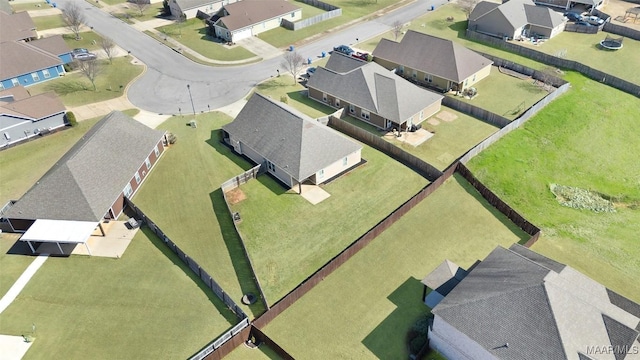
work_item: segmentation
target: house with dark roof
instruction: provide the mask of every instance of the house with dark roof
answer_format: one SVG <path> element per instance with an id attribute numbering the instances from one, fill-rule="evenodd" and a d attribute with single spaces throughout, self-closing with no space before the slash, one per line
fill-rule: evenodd
<path id="1" fill-rule="evenodd" d="M 411 30 L 408 30 L 400 42 L 382 39 L 373 51 L 374 61 L 388 69 L 395 69 L 396 73 L 423 86 L 436 89 L 440 91 L 462 91 L 489 76 L 493 62 L 477 53 L 449 40 Z"/>
<path id="2" fill-rule="evenodd" d="M 234 42 L 246 38 L 257 35 L 263 32 L 279 27 L 283 18 L 293 22 L 302 19 L 302 9 L 288 1 L 284 0 L 243 0 L 223 6 L 219 13 L 219 19 L 213 24 L 216 36 L 226 40 Z"/>
<path id="3" fill-rule="evenodd" d="M 560 9 L 565 10 L 569 10 L 573 8 L 580 8 L 591 12 L 595 9 L 597 9 L 603 6 L 604 2 L 603 0 L 537 0 L 535 4 L 543 5 Z"/>
<path id="4" fill-rule="evenodd" d="M 154 130 L 118 111 L 114 111 L 99 121 L 31 188 L 8 210 L 3 214 L 14 232 L 24 232 L 38 228 L 36 233 L 45 235 L 38 239 L 28 238 L 32 242 L 56 242 L 65 243 L 54 229 L 73 231 L 75 225 L 81 231 L 100 228 L 103 221 L 117 218 L 122 212 L 124 205 L 124 197 L 132 197 L 150 172 L 164 151 L 166 140 L 164 131 Z M 86 241 L 90 233 L 86 237 L 65 235 Z M 47 232 L 47 227 L 53 230 Z"/>
<path id="5" fill-rule="evenodd" d="M 429 345 L 449 359 L 509 359 L 631 360 L 640 358 L 640 305 L 612 291 L 572 268 L 536 253 L 515 243 L 508 249 L 498 246 L 483 260 L 475 265 L 432 309 L 433 323 L 429 331 Z M 436 276 L 441 283 L 447 277 Z M 450 280 L 456 276 L 450 271 Z"/>
<path id="6" fill-rule="evenodd" d="M 223 5 L 235 2 L 237 0 L 169 0 L 168 2 L 171 14 L 174 18 L 184 17 L 186 19 L 190 19 L 195 17 L 199 11 L 207 14 L 211 14 L 215 13 L 221 9 Z"/>
<path id="7" fill-rule="evenodd" d="M 66 125 L 65 118 L 65 114 L 66 108 L 55 94 L 51 93 L 47 93 L 31 96 L 24 87 L 18 86 L 0 92 L 0 147 L 7 146 L 64 126 Z"/>
<path id="8" fill-rule="evenodd" d="M 284 104 L 282 104 L 255 92 L 233 122 L 222 127 L 224 141 L 233 148 L 235 152 L 245 156 L 255 163 L 263 165 L 268 172 L 288 187 L 300 186 L 304 183 L 319 184 L 324 183 L 358 165 L 361 161 L 361 145 L 340 133 Z"/>
<path id="9" fill-rule="evenodd" d="M 419 87 L 374 62 L 366 62 L 334 52 L 325 67 L 319 67 L 307 83 L 309 97 L 317 101 L 335 108 L 344 108 L 346 113 L 360 120 L 371 124 L 382 129 L 406 129 L 418 124 L 439 111 L 443 96 Z"/>
<path id="10" fill-rule="evenodd" d="M 545 6 L 539 6 L 532 0 L 511 0 L 502 4 L 485 1 L 478 3 L 469 16 L 468 29 L 489 35 L 501 38 L 516 39 L 535 36 L 545 38 L 552 38 L 564 30 L 566 23 L 564 16 L 556 12 Z"/>
<path id="11" fill-rule="evenodd" d="M 0 91 L 17 86 L 27 86 L 63 76 L 65 72 L 63 65 L 72 61 L 70 50 L 60 35 L 36 40 L 37 36 L 33 22 L 26 11 L 10 15 L 0 11 L 0 65 Z"/>

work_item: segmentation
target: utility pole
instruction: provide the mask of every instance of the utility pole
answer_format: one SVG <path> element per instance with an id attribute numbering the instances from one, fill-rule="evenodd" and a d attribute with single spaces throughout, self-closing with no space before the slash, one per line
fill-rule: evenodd
<path id="1" fill-rule="evenodd" d="M 194 105 L 192 95 L 190 90 L 190 86 L 191 85 L 187 84 L 187 88 L 189 93 L 191 103 L 194 116 L 195 119 L 196 114 Z"/>

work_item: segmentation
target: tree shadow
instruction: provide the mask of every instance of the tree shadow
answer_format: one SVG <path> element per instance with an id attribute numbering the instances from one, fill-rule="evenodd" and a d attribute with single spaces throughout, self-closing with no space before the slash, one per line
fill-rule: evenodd
<path id="1" fill-rule="evenodd" d="M 156 248 L 176 266 L 180 268 L 207 296 L 211 302 L 230 325 L 234 325 L 238 323 L 239 319 L 213 292 L 191 269 L 188 265 L 187 265 L 159 238 L 153 232 L 148 226 L 142 226 L 140 229 Z"/>
<path id="2" fill-rule="evenodd" d="M 230 257 L 239 283 L 243 294 L 253 293 L 260 300 L 248 306 L 255 318 L 267 309 L 264 303 L 265 299 L 260 298 L 260 292 L 254 277 L 258 275 L 253 273 L 249 262 L 245 255 L 241 238 L 235 228 L 232 216 L 227 206 L 221 189 L 219 188 L 210 194 L 210 197 L 214 212 L 218 221 L 222 235 Z M 235 301 L 239 302 L 240 298 Z"/>
<path id="3" fill-rule="evenodd" d="M 448 26 L 450 30 L 457 32 L 457 38 L 461 39 L 466 38 L 466 33 L 468 21 L 466 20 L 462 20 L 464 21 L 460 21 L 454 22 L 452 23 Z"/>
<path id="4" fill-rule="evenodd" d="M 373 354 L 380 359 L 393 358 L 408 358 L 409 355 L 406 344 L 406 335 L 412 326 L 419 317 L 427 314 L 430 310 L 422 301 L 423 286 L 419 280 L 412 277 L 410 277 L 387 297 L 397 307 L 375 329 L 366 336 L 362 342 Z M 397 354 L 398 346 L 389 346 L 396 343 L 401 340 L 406 354 Z"/>
<path id="5" fill-rule="evenodd" d="M 53 91 L 58 95 L 62 96 L 70 94 L 81 91 L 86 91 L 90 89 L 82 82 L 78 81 L 66 81 L 64 82 L 52 82 L 46 85 L 45 89 L 49 91 Z"/>

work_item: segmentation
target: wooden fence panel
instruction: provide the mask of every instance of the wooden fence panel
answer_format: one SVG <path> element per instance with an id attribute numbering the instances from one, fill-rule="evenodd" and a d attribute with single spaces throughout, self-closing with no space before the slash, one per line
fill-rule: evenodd
<path id="1" fill-rule="evenodd" d="M 261 342 L 268 346 L 284 360 L 294 360 L 294 357 L 292 356 L 278 344 L 258 328 L 254 326 L 251 326 L 251 335 Z"/>

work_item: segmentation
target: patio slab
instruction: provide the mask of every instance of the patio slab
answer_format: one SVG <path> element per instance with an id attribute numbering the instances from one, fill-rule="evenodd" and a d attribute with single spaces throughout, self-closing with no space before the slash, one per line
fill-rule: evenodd
<path id="1" fill-rule="evenodd" d="M 87 243 L 91 252 L 91 256 L 118 258 L 122 257 L 132 239 L 138 231 L 138 229 L 131 230 L 126 227 L 124 221 L 111 221 L 108 223 L 103 223 L 103 227 L 107 236 L 95 236 L 99 234 L 94 232 L 94 235 L 90 237 Z M 89 255 L 87 248 L 83 245 L 78 245 L 71 253 L 75 255 Z"/>
<path id="2" fill-rule="evenodd" d="M 311 203 L 311 204 L 315 205 L 330 197 L 330 194 L 320 187 L 321 186 L 304 184 L 300 187 L 302 187 L 302 192 L 301 196 Z M 291 189 L 296 193 L 298 193 L 298 186 L 295 186 Z"/>
<path id="3" fill-rule="evenodd" d="M 24 337 L 22 336 L 0 335 L 0 348 L 3 351 L 0 351 L 0 360 L 21 360 L 33 343 L 32 341 L 26 342 Z"/>

